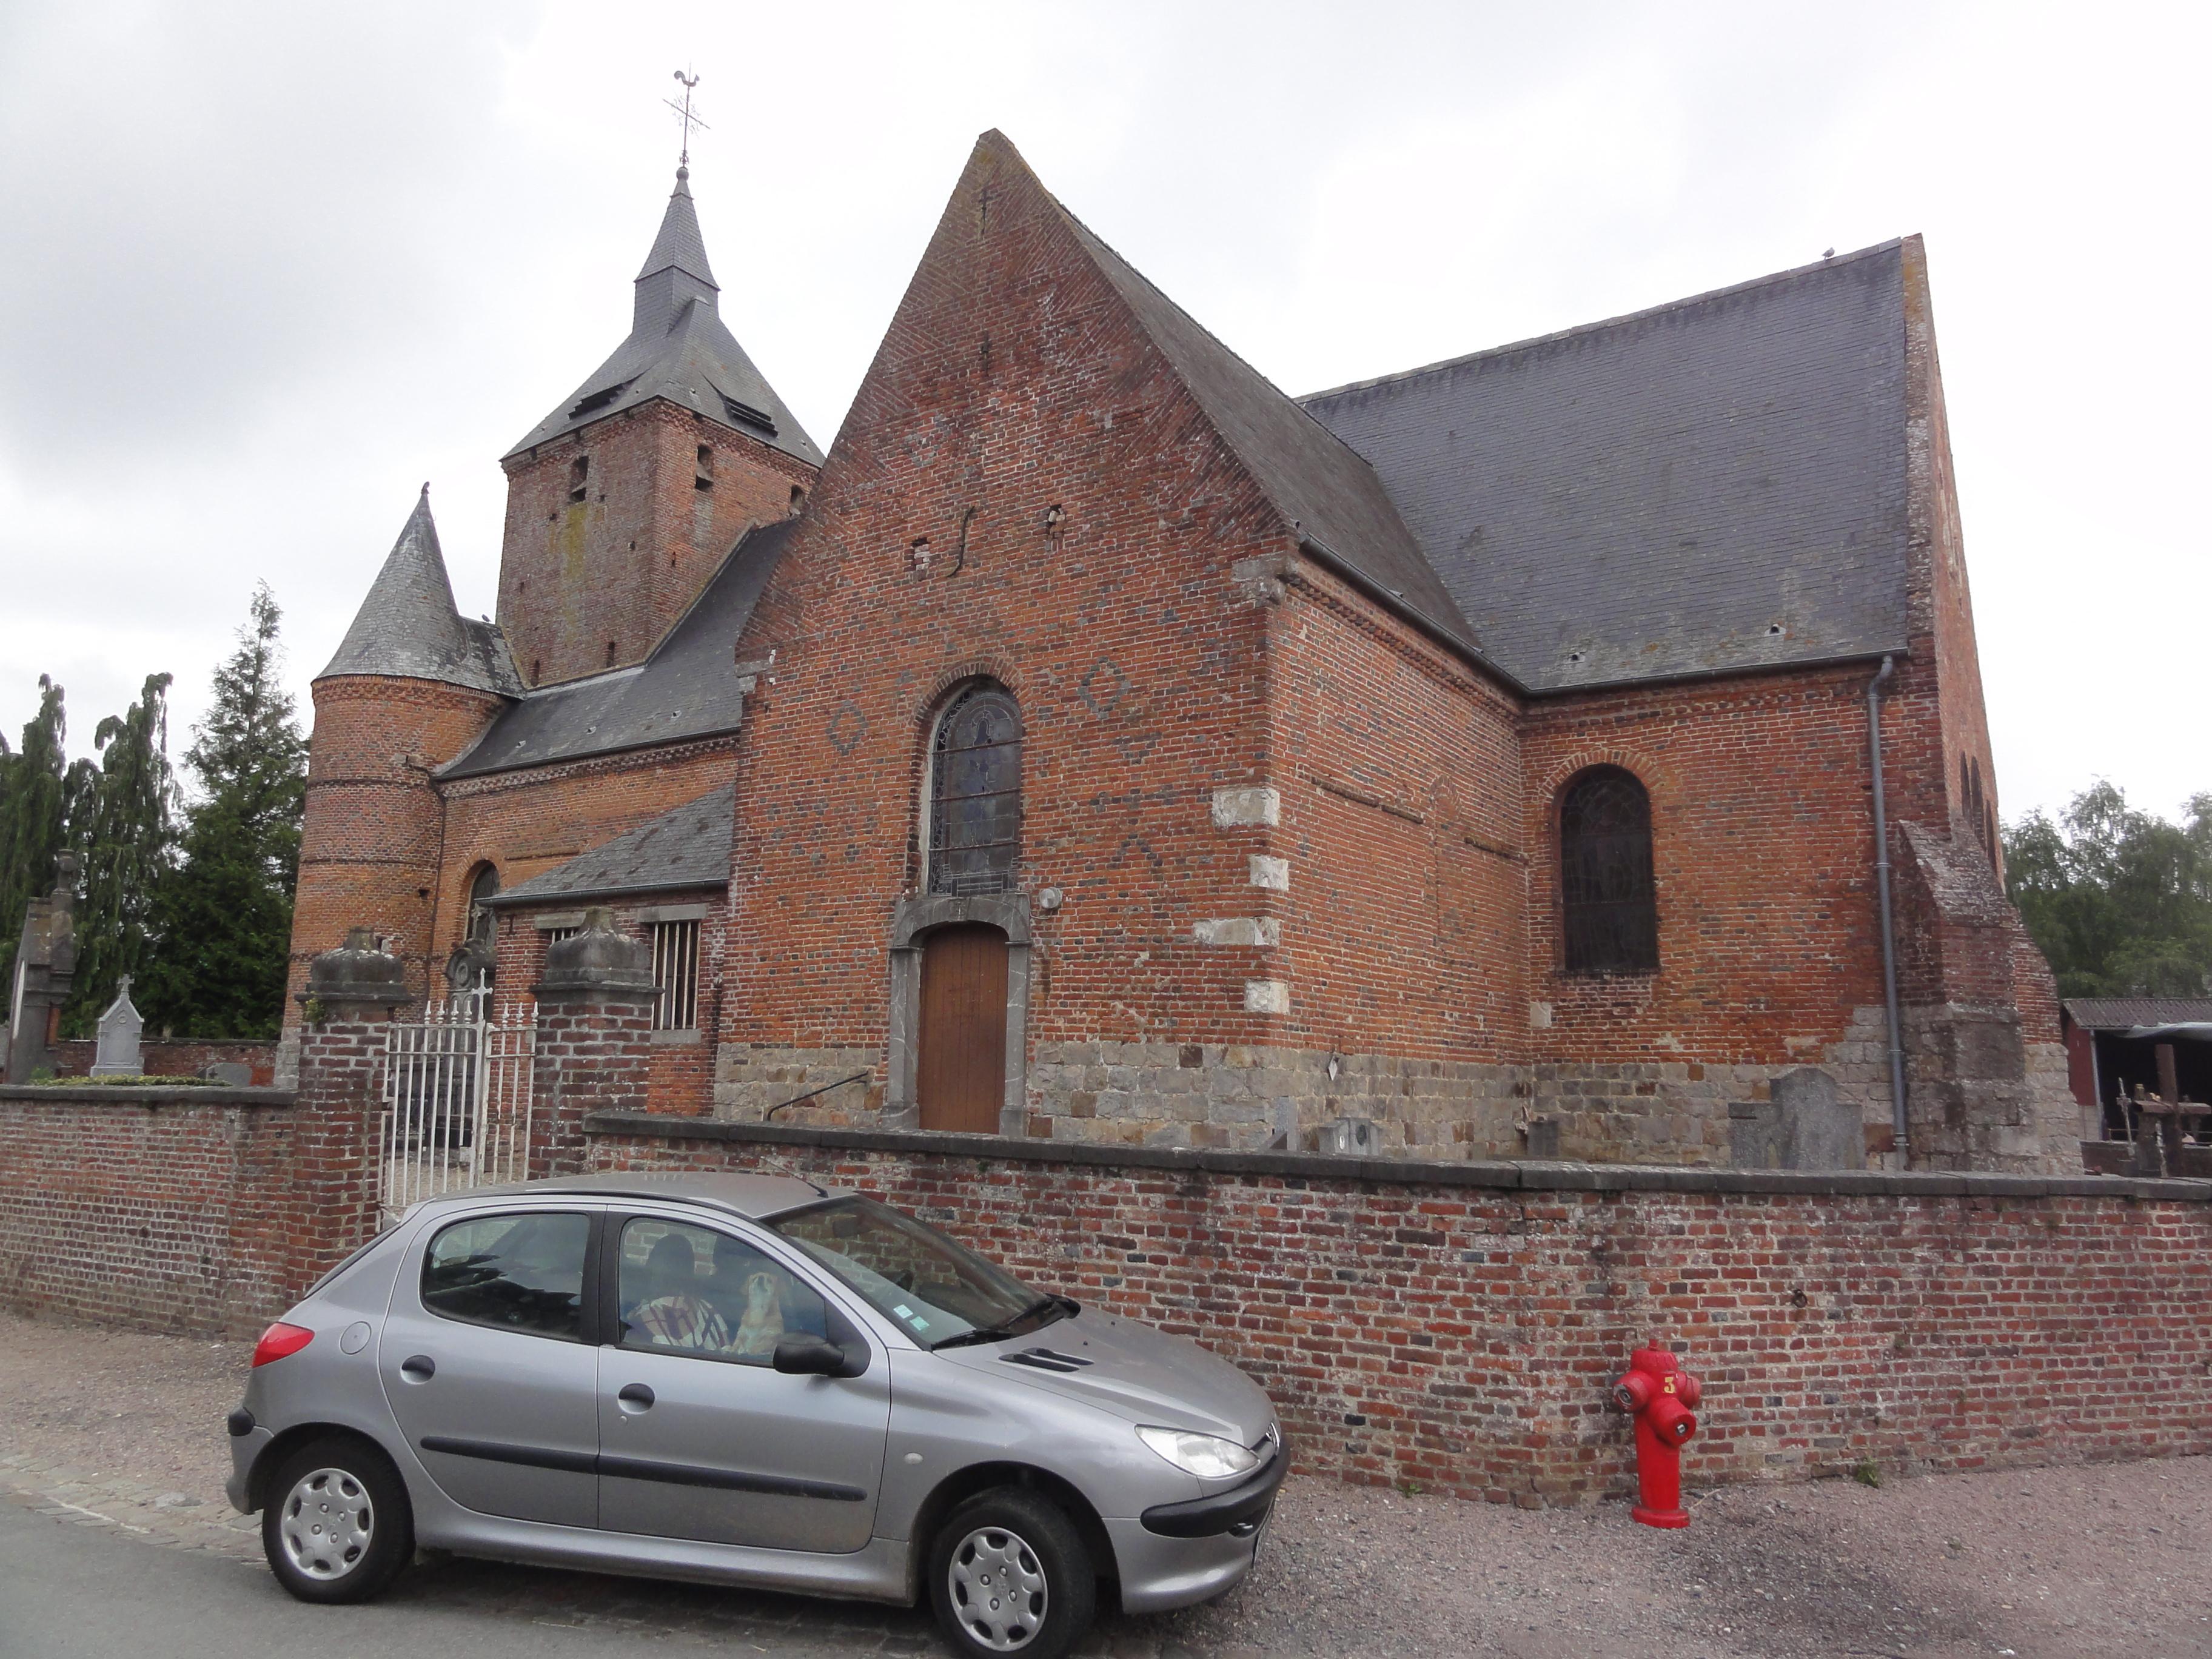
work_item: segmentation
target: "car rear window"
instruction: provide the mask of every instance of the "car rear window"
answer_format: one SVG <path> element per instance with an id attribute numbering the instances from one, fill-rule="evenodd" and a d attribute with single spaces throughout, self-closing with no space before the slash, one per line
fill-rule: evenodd
<path id="1" fill-rule="evenodd" d="M 424 1255 L 421 1294 L 424 1306 L 435 1315 L 461 1322 L 556 1339 L 581 1340 L 582 1284 L 591 1228 L 588 1215 L 543 1212 L 476 1217 L 445 1227 L 434 1237 Z"/>

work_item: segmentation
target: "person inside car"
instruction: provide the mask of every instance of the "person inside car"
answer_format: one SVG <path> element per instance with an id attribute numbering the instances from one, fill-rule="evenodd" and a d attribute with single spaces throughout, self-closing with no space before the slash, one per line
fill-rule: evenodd
<path id="1" fill-rule="evenodd" d="M 627 1321 L 626 1338 L 641 1339 L 647 1345 L 698 1352 L 721 1353 L 730 1348 L 730 1330 L 720 1313 L 699 1293 L 695 1252 L 690 1238 L 672 1231 L 653 1243 L 645 1265 L 646 1297 Z"/>

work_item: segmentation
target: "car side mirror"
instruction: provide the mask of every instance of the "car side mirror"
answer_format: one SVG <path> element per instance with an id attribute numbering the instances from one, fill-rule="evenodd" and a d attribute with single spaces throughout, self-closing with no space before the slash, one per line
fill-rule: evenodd
<path id="1" fill-rule="evenodd" d="M 772 1355 L 773 1370 L 782 1374 L 846 1377 L 857 1376 L 866 1370 L 867 1355 L 864 1347 L 856 1357 L 846 1346 L 814 1334 L 786 1334 L 778 1340 Z"/>

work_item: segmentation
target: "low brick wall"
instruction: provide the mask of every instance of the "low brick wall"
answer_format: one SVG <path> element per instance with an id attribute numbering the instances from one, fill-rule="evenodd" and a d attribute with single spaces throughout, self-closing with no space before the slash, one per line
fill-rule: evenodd
<path id="1" fill-rule="evenodd" d="M 1706 1382 L 1700 1434 L 1686 1455 L 1691 1483 L 1817 1477 L 1866 1463 L 1942 1469 L 2212 1451 L 2212 1182 L 1905 1174 L 1831 1175 L 1455 1161 L 1428 1163 L 1082 1146 L 703 1121 L 605 1112 L 585 1121 L 593 1169 L 725 1168 L 787 1172 L 871 1192 L 941 1224 L 1036 1282 L 1201 1340 L 1248 1369 L 1276 1400 L 1304 1469 L 1530 1506 L 1583 1500 L 1632 1479 L 1629 1425 L 1606 1405 L 1608 1383 L 1647 1336 L 1668 1343 Z"/>
<path id="2" fill-rule="evenodd" d="M 303 1241 L 297 1265 L 264 1228 L 279 1194 L 290 1191 L 294 1133 L 293 1094 L 270 1088 L 0 1085 L 0 1301 L 13 1310 L 178 1334 L 240 1335 L 256 1332 L 296 1294 L 300 1273 L 322 1253 L 321 1241 Z"/>
<path id="3" fill-rule="evenodd" d="M 267 1086 L 273 1081 L 276 1041 L 147 1038 L 141 1041 L 142 1074 L 160 1077 L 198 1077 L 211 1063 L 240 1064 L 250 1067 L 252 1086 Z M 82 1038 L 63 1041 L 54 1049 L 56 1075 L 67 1077 L 88 1076 L 97 1055 L 96 1039 Z"/>

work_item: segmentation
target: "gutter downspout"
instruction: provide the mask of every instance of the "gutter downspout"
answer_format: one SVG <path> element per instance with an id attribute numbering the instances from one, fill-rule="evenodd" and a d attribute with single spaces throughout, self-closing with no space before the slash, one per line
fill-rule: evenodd
<path id="1" fill-rule="evenodd" d="M 1873 811 L 1877 848 L 1876 875 L 1893 1105 L 1893 1146 L 1903 1167 L 1910 1167 L 1905 1064 L 1899 1000 L 1892 897 L 1892 866 L 1887 838 L 1880 703 L 1882 689 L 1894 673 L 1893 658 L 1886 654 L 1866 693 L 1873 788 Z"/>

